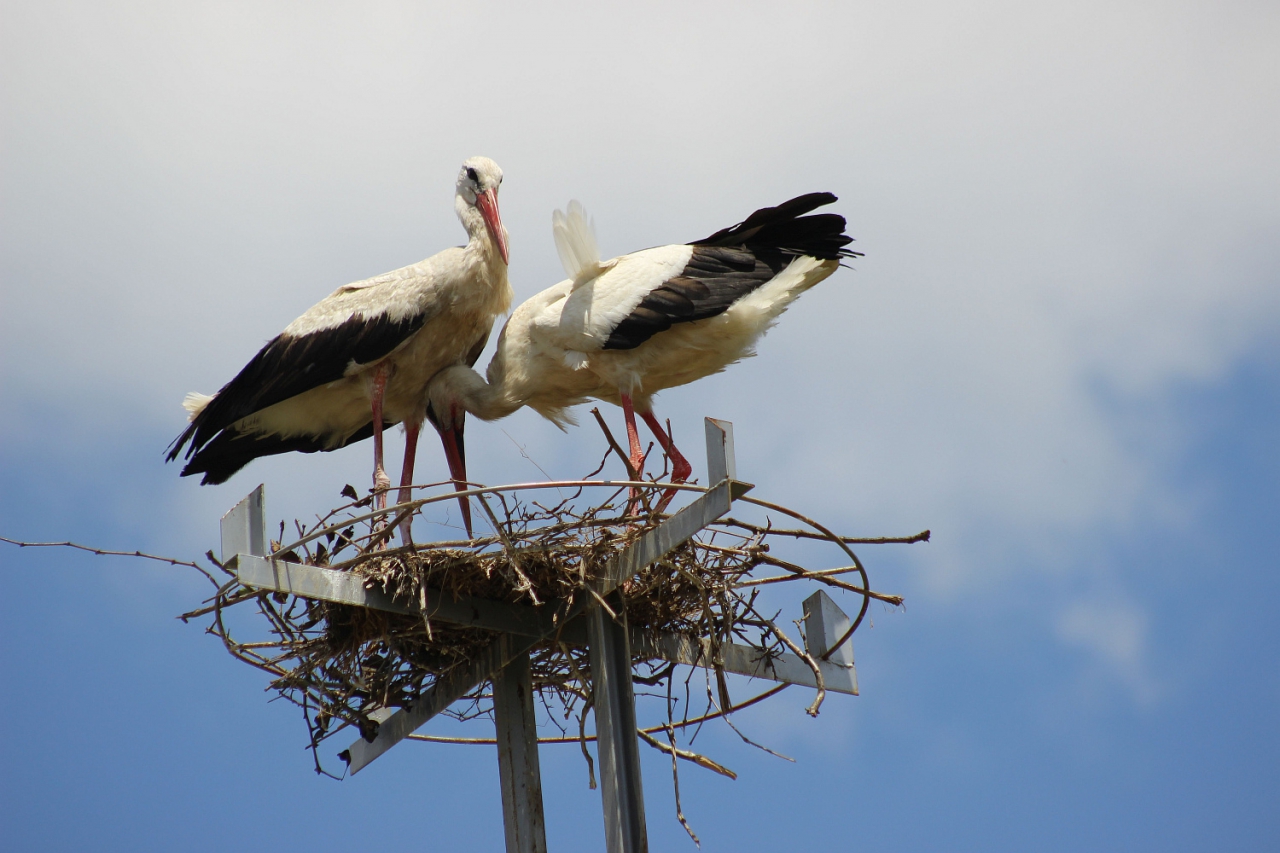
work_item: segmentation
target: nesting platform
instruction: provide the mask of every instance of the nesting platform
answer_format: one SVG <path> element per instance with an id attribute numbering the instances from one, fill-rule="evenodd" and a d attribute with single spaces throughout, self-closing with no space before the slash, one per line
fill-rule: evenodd
<path id="1" fill-rule="evenodd" d="M 348 501 L 284 543 L 268 538 L 261 486 L 223 518 L 222 566 L 229 578 L 205 606 L 185 616 L 213 615 L 211 629 L 235 657 L 271 674 L 271 688 L 302 709 L 317 770 L 323 772 L 321 745 L 346 730 L 354 740 L 338 754 L 355 773 L 439 713 L 462 719 L 493 716 L 499 731 L 494 741 L 507 741 L 503 778 L 509 850 L 543 850 L 534 697 L 544 707 L 542 741 L 579 741 L 589 762 L 588 711 L 594 711 L 606 803 L 606 837 L 612 850 L 640 850 L 645 842 L 636 745 L 633 681 L 654 693 L 684 694 L 692 670 L 710 672 L 703 704 L 660 702 L 662 723 L 639 731 L 639 738 L 671 755 L 732 775 L 716 762 L 677 746 L 676 730 L 760 700 L 733 701 L 727 672 L 775 682 L 763 696 L 795 683 L 817 691 L 808 712 L 816 715 L 827 691 L 858 694 L 852 639 L 873 598 L 896 606 L 902 599 L 871 590 L 865 567 L 851 545 L 923 542 L 929 534 L 873 539 L 841 536 L 796 511 L 747 495 L 752 486 L 735 478 L 731 425 L 707 419 L 709 487 L 598 479 L 471 488 L 462 493 L 489 527 L 488 535 L 392 547 L 403 520 L 444 512 L 456 498 L 452 483 L 420 488 L 414 501 L 376 512 L 348 486 Z M 818 588 L 803 601 L 802 631 L 779 625 L 779 614 L 764 607 L 776 588 L 798 582 Z M 232 636 L 227 615 L 231 608 L 260 610 L 266 630 L 251 638 Z M 695 499 L 674 514 L 661 513 L 674 489 Z M 852 603 L 849 616 L 826 591 Z M 820 559 L 829 566 L 815 569 L 801 565 Z"/>

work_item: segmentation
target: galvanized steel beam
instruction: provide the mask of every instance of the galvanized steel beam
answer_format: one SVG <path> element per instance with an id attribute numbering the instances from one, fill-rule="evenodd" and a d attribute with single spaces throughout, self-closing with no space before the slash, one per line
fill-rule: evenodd
<path id="1" fill-rule="evenodd" d="M 547 849 L 538 750 L 538 743 L 529 655 L 523 654 L 515 657 L 493 677 L 493 704 L 507 853 L 546 853 Z"/>

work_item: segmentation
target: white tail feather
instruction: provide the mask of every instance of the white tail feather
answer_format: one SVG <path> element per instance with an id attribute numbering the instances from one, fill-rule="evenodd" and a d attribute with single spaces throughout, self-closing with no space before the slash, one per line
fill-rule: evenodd
<path id="1" fill-rule="evenodd" d="M 208 395 L 197 392 L 190 392 L 185 397 L 182 404 L 184 409 L 188 412 L 188 421 L 194 420 L 214 398 L 213 395 Z"/>
<path id="2" fill-rule="evenodd" d="M 600 257 L 593 226 L 589 221 L 583 205 L 575 199 L 568 204 L 565 214 L 558 210 L 553 212 L 553 234 L 558 253 L 566 273 L 577 285 L 601 272 Z"/>

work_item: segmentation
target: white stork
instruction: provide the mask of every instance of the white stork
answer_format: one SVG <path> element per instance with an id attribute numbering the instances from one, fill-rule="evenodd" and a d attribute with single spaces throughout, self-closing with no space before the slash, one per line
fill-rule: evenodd
<path id="1" fill-rule="evenodd" d="M 449 365 L 474 364 L 485 344 L 496 316 L 509 310 L 513 295 L 507 276 L 508 238 L 497 207 L 502 170 L 486 156 L 466 159 L 457 178 L 455 209 L 470 238 L 465 246 L 447 249 L 418 263 L 376 277 L 345 285 L 301 315 L 269 343 L 216 395 L 190 394 L 184 402 L 191 423 L 168 449 L 167 460 L 172 461 L 186 448 L 187 461 L 181 476 L 203 473 L 203 484 L 220 484 L 255 458 L 292 451 L 330 451 L 373 435 L 375 464 L 373 479 L 381 509 L 390 483 L 383 468 L 383 427 L 405 423 L 406 445 L 400 500 L 408 500 L 418 434 L 425 413 L 427 384 L 433 375 Z"/>
<path id="2" fill-rule="evenodd" d="M 561 427 L 573 421 L 567 409 L 592 397 L 622 406 L 626 418 L 632 467 L 641 474 L 644 459 L 633 413 L 639 412 L 672 462 L 672 482 L 683 482 L 693 470 L 651 411 L 654 393 L 708 376 L 753 353 L 754 344 L 798 295 L 835 272 L 842 259 L 861 255 L 844 247 L 853 240 L 844 233 L 846 219 L 834 213 L 806 214 L 837 199 L 830 193 L 812 193 L 755 212 L 741 223 L 693 243 L 652 248 L 601 263 L 594 238 L 580 204 L 570 203 L 568 216 L 555 212 L 553 230 L 561 259 L 570 278 L 521 303 L 503 328 L 485 379 L 469 366 L 448 366 L 430 382 L 428 416 L 442 435 L 455 481 L 466 480 L 460 446 L 450 448 L 451 435 L 460 439 L 467 411 L 485 421 L 505 417 L 526 404 Z"/>

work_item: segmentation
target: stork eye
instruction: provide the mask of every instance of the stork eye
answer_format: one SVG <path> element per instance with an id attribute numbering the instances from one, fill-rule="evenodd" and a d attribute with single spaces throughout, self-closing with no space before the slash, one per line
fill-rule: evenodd
<path id="1" fill-rule="evenodd" d="M 467 167 L 467 175 L 470 180 L 474 182 L 479 183 L 479 179 L 477 171 L 474 167 Z"/>

